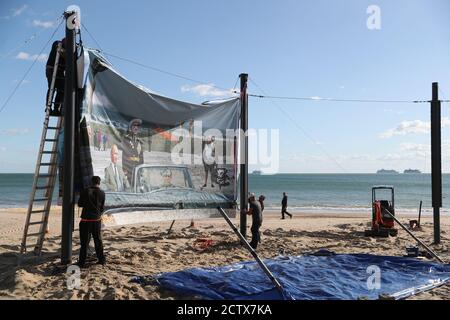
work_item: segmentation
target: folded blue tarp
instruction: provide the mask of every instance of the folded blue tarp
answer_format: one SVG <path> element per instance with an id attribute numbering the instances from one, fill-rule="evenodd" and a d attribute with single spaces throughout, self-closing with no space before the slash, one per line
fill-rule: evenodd
<path id="1" fill-rule="evenodd" d="M 280 257 L 264 261 L 270 270 L 279 281 L 285 291 L 283 295 L 279 293 L 259 267 L 256 262 L 247 262 L 239 263 L 228 266 L 205 268 L 193 268 L 177 272 L 163 273 L 156 276 L 156 281 L 162 288 L 170 290 L 182 296 L 203 299 L 250 300 L 271 300 L 282 299 L 287 296 L 300 300 L 328 300 L 332 299 L 347 300 L 364 298 L 369 299 L 377 299 L 382 295 L 397 299 L 401 299 L 423 291 L 431 289 L 450 281 L 450 266 L 411 258 L 362 254 L 332 254 L 324 256 L 310 255 L 291 257 Z"/>

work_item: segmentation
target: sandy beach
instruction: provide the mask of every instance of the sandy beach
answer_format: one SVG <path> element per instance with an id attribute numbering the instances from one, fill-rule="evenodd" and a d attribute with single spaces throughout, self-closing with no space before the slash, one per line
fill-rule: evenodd
<path id="1" fill-rule="evenodd" d="M 137 275 L 151 275 L 161 272 L 182 270 L 191 267 L 200 267 L 226 265 L 252 259 L 251 255 L 240 245 L 236 236 L 222 219 L 197 220 L 194 228 L 189 228 L 189 221 L 175 221 L 172 233 L 166 234 L 171 222 L 163 222 L 106 229 L 103 234 L 107 261 L 107 266 L 93 265 L 81 272 L 81 288 L 77 290 L 68 290 L 66 285 L 67 275 L 64 271 L 57 267 L 59 262 L 60 226 L 61 221 L 60 208 L 56 207 L 52 210 L 49 224 L 50 230 L 44 246 L 44 253 L 40 262 L 35 259 L 25 259 L 21 266 L 17 266 L 17 260 L 25 217 L 26 209 L 0 209 L 0 299 L 179 299 L 174 293 L 161 290 L 156 286 L 130 283 L 130 277 Z M 310 214 L 294 213 L 294 219 L 281 220 L 278 212 L 268 211 L 265 215 L 262 230 L 262 243 L 258 249 L 259 255 L 263 258 L 271 258 L 280 254 L 297 255 L 325 248 L 339 253 L 365 253 L 402 256 L 405 252 L 405 246 L 416 244 L 402 229 L 397 237 L 375 239 L 362 236 L 369 223 L 369 215 L 365 213 L 318 213 Z M 450 255 L 448 250 L 450 227 L 450 217 L 442 216 L 442 245 L 431 246 L 446 262 L 450 261 Z M 411 299 L 450 299 L 450 284 L 415 296 Z M 432 217 L 427 216 L 422 219 L 423 230 L 414 233 L 427 244 L 432 243 Z M 203 250 L 195 244 L 198 238 L 213 239 L 213 245 Z M 76 223 L 74 238 L 74 262 L 76 262 L 78 251 L 78 228 Z M 401 215 L 400 219 L 406 224 L 411 217 Z"/>

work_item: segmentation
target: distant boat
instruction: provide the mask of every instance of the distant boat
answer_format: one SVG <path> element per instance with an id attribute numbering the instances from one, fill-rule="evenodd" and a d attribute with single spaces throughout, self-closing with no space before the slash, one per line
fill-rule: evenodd
<path id="1" fill-rule="evenodd" d="M 407 174 L 421 174 L 421 171 L 417 169 L 407 169 L 402 173 Z"/>
<path id="2" fill-rule="evenodd" d="M 258 170 L 254 170 L 252 173 L 252 175 L 261 175 L 262 173 L 262 171 Z"/>
<path id="3" fill-rule="evenodd" d="M 378 170 L 377 173 L 378 174 L 399 174 L 399 172 L 395 170 L 391 170 L 381 169 L 382 170 Z"/>

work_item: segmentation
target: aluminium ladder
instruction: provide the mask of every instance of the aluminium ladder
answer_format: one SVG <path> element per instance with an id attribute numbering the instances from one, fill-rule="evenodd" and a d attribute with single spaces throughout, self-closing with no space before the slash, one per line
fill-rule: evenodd
<path id="1" fill-rule="evenodd" d="M 51 106 L 55 104 L 55 85 L 60 56 L 62 52 L 61 42 L 58 45 L 48 99 L 46 103 L 46 111 L 39 150 L 29 202 L 21 246 L 21 256 L 26 252 L 28 248 L 34 247 L 33 253 L 39 257 L 41 256 L 42 249 L 46 234 L 54 189 L 56 182 L 58 164 L 58 141 L 63 120 L 61 116 L 54 116 L 50 114 Z"/>

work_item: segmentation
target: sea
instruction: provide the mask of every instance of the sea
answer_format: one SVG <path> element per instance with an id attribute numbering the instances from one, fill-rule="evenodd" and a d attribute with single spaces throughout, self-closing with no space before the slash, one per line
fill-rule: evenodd
<path id="1" fill-rule="evenodd" d="M 258 196 L 262 194 L 266 196 L 266 208 L 279 210 L 281 205 L 282 193 L 286 192 L 288 196 L 288 210 L 310 212 L 370 212 L 372 195 L 371 188 L 376 185 L 389 185 L 395 188 L 395 203 L 396 213 L 414 213 L 419 211 L 420 201 L 423 201 L 422 208 L 423 215 L 432 213 L 431 202 L 431 174 L 287 174 L 261 175 L 249 174 L 249 192 L 253 192 Z M 0 174 L 0 208 L 21 207 L 27 207 L 33 179 L 33 174 Z M 450 174 L 443 174 L 443 206 L 441 210 L 442 214 L 450 214 Z M 389 199 L 390 194 L 378 194 Z"/>

